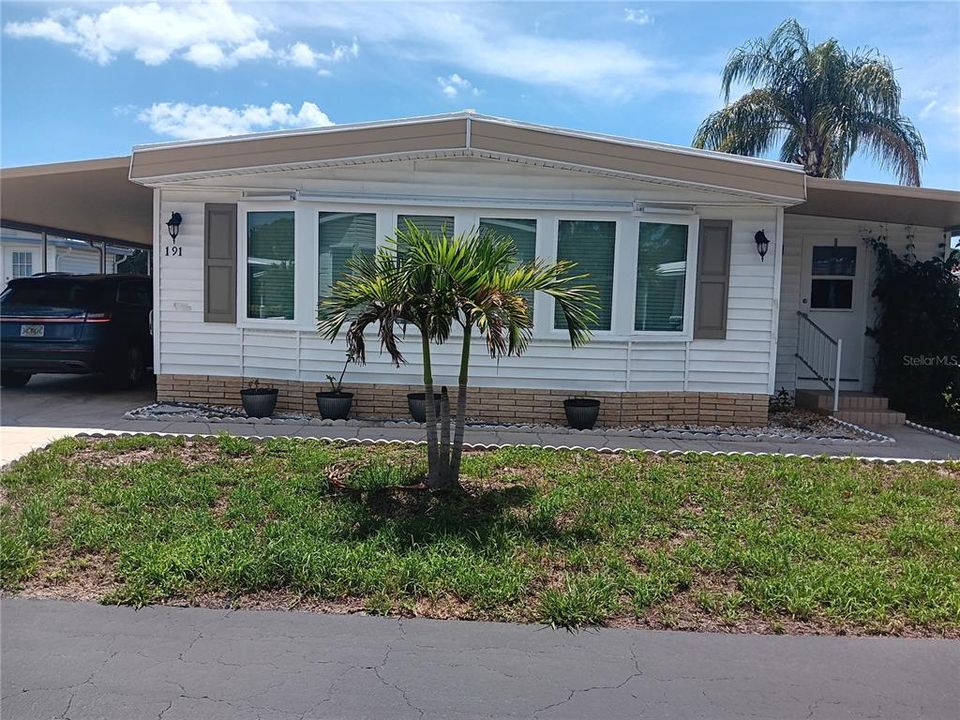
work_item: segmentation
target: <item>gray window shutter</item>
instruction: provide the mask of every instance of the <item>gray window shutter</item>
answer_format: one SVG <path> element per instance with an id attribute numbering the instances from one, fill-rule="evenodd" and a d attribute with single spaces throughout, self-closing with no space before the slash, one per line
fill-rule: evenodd
<path id="1" fill-rule="evenodd" d="M 702 220 L 700 224 L 696 292 L 694 339 L 726 339 L 728 297 L 729 291 L 732 221 L 726 220 Z"/>
<path id="2" fill-rule="evenodd" d="M 237 269 L 237 204 L 215 204 L 205 204 L 204 243 L 204 322 L 236 323 L 237 289 L 236 285 Z"/>

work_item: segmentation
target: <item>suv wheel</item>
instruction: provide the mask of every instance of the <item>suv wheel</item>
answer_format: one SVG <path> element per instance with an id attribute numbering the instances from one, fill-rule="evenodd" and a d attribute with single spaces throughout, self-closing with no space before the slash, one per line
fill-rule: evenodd
<path id="1" fill-rule="evenodd" d="M 11 388 L 21 387 L 27 384 L 32 376 L 32 373 L 10 370 L 5 370 L 0 373 L 0 386 Z"/>
<path id="2" fill-rule="evenodd" d="M 135 387 L 144 379 L 145 366 L 143 354 L 139 347 L 134 345 L 128 347 L 121 357 L 112 375 L 107 378 L 109 386 L 119 389 L 127 389 Z"/>

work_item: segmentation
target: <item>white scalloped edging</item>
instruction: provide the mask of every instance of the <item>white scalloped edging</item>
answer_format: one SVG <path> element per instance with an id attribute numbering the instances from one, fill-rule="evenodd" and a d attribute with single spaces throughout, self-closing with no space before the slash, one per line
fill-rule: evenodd
<path id="1" fill-rule="evenodd" d="M 535 448 L 564 451 L 588 451 L 604 454 L 640 454 L 672 457 L 691 456 L 731 457 L 776 457 L 810 459 L 853 460 L 861 462 L 893 465 L 904 464 L 928 464 L 939 465 L 958 462 L 953 460 L 918 458 L 897 458 L 873 456 L 835 455 L 818 454 L 740 451 L 715 451 L 634 449 L 601 447 L 512 443 L 464 443 L 464 448 L 473 451 L 489 451 L 510 448 Z M 354 446 L 399 445 L 406 446 L 418 446 L 427 444 L 425 440 L 375 439 L 288 436 L 242 436 L 246 439 L 256 442 L 279 439 L 285 439 L 307 442 L 321 442 Z M 102 432 L 80 433 L 72 437 L 84 439 L 107 439 L 121 437 L 162 437 L 217 438 L 216 434 L 200 433 L 137 432 L 122 431 L 106 431 Z"/>
<path id="2" fill-rule="evenodd" d="M 947 439 L 956 442 L 960 443 L 960 435 L 958 435 L 942 430 L 923 425 L 906 419 L 905 424 L 910 427 L 926 433 Z"/>

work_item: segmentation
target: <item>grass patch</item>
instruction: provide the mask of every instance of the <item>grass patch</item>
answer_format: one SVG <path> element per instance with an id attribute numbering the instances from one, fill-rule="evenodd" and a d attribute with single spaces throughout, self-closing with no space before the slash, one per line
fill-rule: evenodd
<path id="1" fill-rule="evenodd" d="M 669 457 L 513 448 L 466 455 L 463 468 L 467 493 L 444 497 L 382 490 L 417 481 L 426 463 L 420 448 L 361 447 L 279 438 L 257 443 L 225 436 L 210 440 L 141 437 L 97 441 L 66 439 L 25 457 L 0 475 L 0 583 L 5 591 L 89 598 L 136 605 L 157 602 L 204 604 L 313 605 L 327 609 L 540 622 L 559 627 L 606 624 L 772 632 L 879 633 L 960 636 L 960 464 L 895 466 L 847 461 L 765 457 Z M 353 492 L 332 492 L 330 479 Z"/>

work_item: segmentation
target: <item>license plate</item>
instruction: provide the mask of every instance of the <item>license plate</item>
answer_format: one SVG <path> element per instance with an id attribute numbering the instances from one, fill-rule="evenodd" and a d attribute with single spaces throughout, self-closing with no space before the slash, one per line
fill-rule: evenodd
<path id="1" fill-rule="evenodd" d="M 28 325 L 21 325 L 20 334 L 21 337 L 43 337 L 44 335 L 45 326 L 38 324 L 32 324 Z"/>

